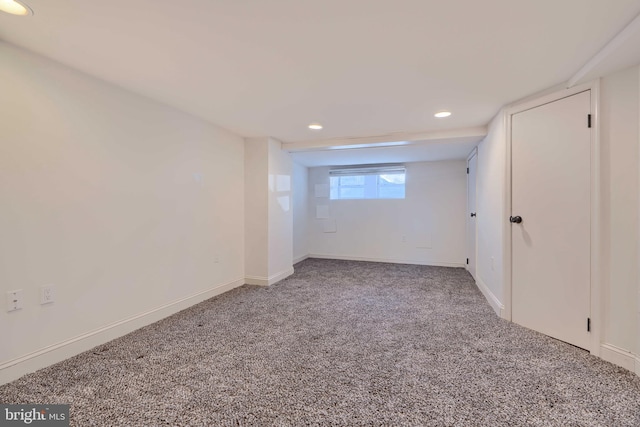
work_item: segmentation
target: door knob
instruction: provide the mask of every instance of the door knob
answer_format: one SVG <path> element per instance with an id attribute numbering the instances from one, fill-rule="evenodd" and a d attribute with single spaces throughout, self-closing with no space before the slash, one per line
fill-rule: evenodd
<path id="1" fill-rule="evenodd" d="M 470 216 L 472 217 L 476 217 L 476 213 L 471 213 Z"/>
<path id="2" fill-rule="evenodd" d="M 509 219 L 511 223 L 518 223 L 518 224 L 522 222 L 522 217 L 520 216 L 510 216 L 510 219 Z"/>

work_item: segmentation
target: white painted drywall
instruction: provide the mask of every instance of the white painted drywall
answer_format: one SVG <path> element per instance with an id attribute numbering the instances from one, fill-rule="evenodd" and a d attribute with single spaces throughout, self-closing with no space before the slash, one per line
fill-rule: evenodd
<path id="1" fill-rule="evenodd" d="M 292 172 L 292 161 L 289 153 L 283 150 L 281 142 L 272 138 L 268 138 L 268 188 L 269 192 L 268 215 L 268 254 L 269 278 L 283 278 L 293 273 L 292 267 L 293 253 L 293 217 L 291 180 Z"/>
<path id="2" fill-rule="evenodd" d="M 158 309 L 224 284 L 243 282 L 244 206 L 243 139 L 175 109 L 128 92 L 12 46 L 0 42 L 0 94 L 0 201 L 0 285 L 2 306 L 0 312 L 0 365 L 12 370 L 11 361 L 124 320 Z M 7 314 L 4 304 L 6 291 L 23 288 L 24 309 Z M 39 306 L 39 286 L 55 284 L 55 303 Z"/>
<path id="3" fill-rule="evenodd" d="M 268 213 L 269 194 L 267 190 L 268 186 L 268 157 L 269 145 L 265 138 L 257 138 L 253 139 L 245 139 L 244 177 L 245 223 L 245 277 L 265 278 L 269 277 L 268 248 L 269 231 L 268 224 L 269 220 Z"/>
<path id="4" fill-rule="evenodd" d="M 636 301 L 637 305 L 636 309 L 637 311 L 637 321 L 636 326 L 637 330 L 636 339 L 636 349 L 635 353 L 636 357 L 635 366 L 635 373 L 640 376 L 640 150 L 638 150 L 637 167 L 639 172 L 638 175 L 638 218 L 637 216 L 638 230 L 637 238 L 638 246 L 638 256 L 636 260 L 637 267 L 635 272 L 638 276 L 637 285 L 637 297 Z M 640 146 L 640 67 L 638 67 L 638 112 L 637 120 L 639 131 L 639 135 L 638 146 Z"/>
<path id="5" fill-rule="evenodd" d="M 602 171 L 602 228 L 604 311 L 604 342 L 626 351 L 635 352 L 638 333 L 638 296 L 638 196 L 639 192 L 638 181 L 639 103 L 638 67 L 633 67 L 604 77 L 601 81 L 601 110 L 600 108 Z"/>
<path id="6" fill-rule="evenodd" d="M 466 160 L 406 163 L 406 199 L 366 200 L 331 200 L 327 197 L 316 197 L 315 184 L 329 184 L 329 167 L 309 168 L 309 246 L 310 256 L 450 266 L 464 267 L 465 260 Z M 328 206 L 329 219 L 317 219 L 317 206 Z M 336 232 L 326 232 L 325 225 L 335 223 Z"/>
<path id="7" fill-rule="evenodd" d="M 308 168 L 293 161 L 292 176 L 293 224 L 293 263 L 304 258 L 309 255 L 308 232 L 309 216 L 308 209 L 309 200 L 308 179 Z"/>
<path id="8" fill-rule="evenodd" d="M 281 142 L 271 138 L 245 139 L 245 184 L 244 191 L 246 211 L 245 218 L 245 278 L 247 283 L 258 285 L 270 285 L 293 273 L 292 263 L 293 255 L 293 219 L 291 193 L 292 162 L 289 153 L 281 149 Z"/>
<path id="9" fill-rule="evenodd" d="M 504 307 L 503 270 L 503 243 L 504 199 L 506 154 L 505 115 L 502 111 L 490 122 L 488 136 L 478 145 L 477 182 L 477 209 L 477 283 L 494 309 L 499 313 L 500 309 Z"/>

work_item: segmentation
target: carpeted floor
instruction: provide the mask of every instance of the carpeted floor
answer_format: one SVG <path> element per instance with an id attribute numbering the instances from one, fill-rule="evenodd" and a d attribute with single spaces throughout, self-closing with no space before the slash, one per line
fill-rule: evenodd
<path id="1" fill-rule="evenodd" d="M 464 269 L 309 259 L 297 265 L 295 275 L 269 288 L 243 286 L 83 354 L 0 387 L 0 403 L 71 403 L 72 426 L 240 425 L 245 426 L 359 425 L 466 426 L 640 426 L 640 378 L 627 371 L 591 356 L 587 352 L 497 318 Z"/>

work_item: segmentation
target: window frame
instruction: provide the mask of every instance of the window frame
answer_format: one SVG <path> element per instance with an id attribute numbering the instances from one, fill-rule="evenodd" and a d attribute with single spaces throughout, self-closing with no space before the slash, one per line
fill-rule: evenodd
<path id="1" fill-rule="evenodd" d="M 406 198 L 406 167 L 402 164 L 385 164 L 383 165 L 368 165 L 348 166 L 332 167 L 329 172 L 330 184 L 330 200 L 401 200 Z M 404 176 L 402 184 L 401 196 L 397 197 L 380 197 L 381 180 L 384 180 L 383 175 L 397 175 L 395 174 Z M 363 197 L 341 197 L 341 188 L 363 189 Z M 358 177 L 363 175 L 364 179 L 362 185 L 347 184 L 342 186 L 340 183 L 340 178 L 347 177 Z M 375 183 L 367 182 L 372 180 L 367 178 L 368 176 L 375 176 Z M 338 185 L 334 185 L 336 177 L 338 180 Z M 375 196 L 371 193 L 375 187 Z M 395 185 L 390 182 L 390 186 Z"/>

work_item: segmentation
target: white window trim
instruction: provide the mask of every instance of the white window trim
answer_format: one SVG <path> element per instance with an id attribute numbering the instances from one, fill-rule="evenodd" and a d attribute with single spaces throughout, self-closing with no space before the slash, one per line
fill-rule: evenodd
<path id="1" fill-rule="evenodd" d="M 404 164 L 380 164 L 372 165 L 337 166 L 330 169 L 329 174 L 330 177 L 364 176 L 369 175 L 374 175 L 378 176 L 388 174 L 406 174 L 406 169 Z M 331 200 L 401 200 L 406 197 L 379 197 L 379 190 L 378 183 L 376 183 L 376 197 L 331 198 Z"/>

